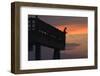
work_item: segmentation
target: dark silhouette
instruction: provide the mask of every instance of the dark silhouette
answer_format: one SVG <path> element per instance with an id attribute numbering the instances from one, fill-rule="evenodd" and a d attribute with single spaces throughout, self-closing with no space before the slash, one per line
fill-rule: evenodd
<path id="1" fill-rule="evenodd" d="M 35 58 L 36 60 L 40 60 L 41 58 L 41 50 L 39 42 L 38 44 L 35 44 L 36 48 L 35 54 Z"/>
<path id="2" fill-rule="evenodd" d="M 29 21 L 28 26 L 28 45 L 29 51 L 32 50 L 32 46 L 35 45 L 35 58 L 36 60 L 40 60 L 41 58 L 41 48 L 40 47 L 41 45 L 49 47 L 54 48 L 54 54 L 53 58 L 56 59 L 60 59 L 60 50 L 64 49 L 65 47 L 65 33 L 67 28 L 65 26 L 64 32 L 62 32 L 59 30 L 50 25 L 51 24 L 46 23 L 40 19 L 39 20 L 38 16 L 33 17 L 29 15 L 28 20 Z"/>
<path id="3" fill-rule="evenodd" d="M 60 59 L 60 50 L 58 49 L 54 49 L 54 52 L 53 59 Z"/>
<path id="4" fill-rule="evenodd" d="M 67 27 L 64 28 L 64 33 L 69 33 L 65 30 L 67 30 Z"/>

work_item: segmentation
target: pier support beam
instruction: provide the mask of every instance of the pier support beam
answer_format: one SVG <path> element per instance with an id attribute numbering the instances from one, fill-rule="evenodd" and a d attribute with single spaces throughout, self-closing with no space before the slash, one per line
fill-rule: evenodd
<path id="1" fill-rule="evenodd" d="M 54 52 L 53 59 L 60 59 L 60 50 L 58 49 L 54 49 Z"/>
<path id="2" fill-rule="evenodd" d="M 41 60 L 41 51 L 40 44 L 36 44 L 35 47 L 36 51 L 35 49 L 35 60 Z"/>

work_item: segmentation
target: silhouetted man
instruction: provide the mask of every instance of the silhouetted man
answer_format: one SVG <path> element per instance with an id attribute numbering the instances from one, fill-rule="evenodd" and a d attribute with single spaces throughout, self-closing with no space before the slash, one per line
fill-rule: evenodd
<path id="1" fill-rule="evenodd" d="M 64 28 L 64 33 L 69 33 L 65 30 L 67 30 L 67 27 Z"/>

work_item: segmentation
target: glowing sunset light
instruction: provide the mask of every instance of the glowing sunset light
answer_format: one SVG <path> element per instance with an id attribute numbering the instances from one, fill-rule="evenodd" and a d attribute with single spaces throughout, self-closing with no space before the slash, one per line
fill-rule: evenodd
<path id="1" fill-rule="evenodd" d="M 67 30 L 65 30 L 69 33 L 67 34 L 87 34 L 88 29 L 86 29 L 88 28 L 82 25 L 81 27 L 78 27 L 78 25 L 60 25 L 55 27 L 63 32 L 65 27 L 67 27 Z M 79 24 L 79 26 L 80 26 L 80 25 Z"/>

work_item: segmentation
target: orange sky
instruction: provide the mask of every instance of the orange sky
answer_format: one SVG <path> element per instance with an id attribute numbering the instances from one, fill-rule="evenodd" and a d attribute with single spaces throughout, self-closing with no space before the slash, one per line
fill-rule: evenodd
<path id="1" fill-rule="evenodd" d="M 66 26 L 67 28 L 68 35 L 69 34 L 87 34 L 87 28 L 85 24 L 85 26 L 83 25 L 79 27 L 78 25 L 60 25 L 55 27 L 57 28 L 62 31 L 63 31 Z"/>

